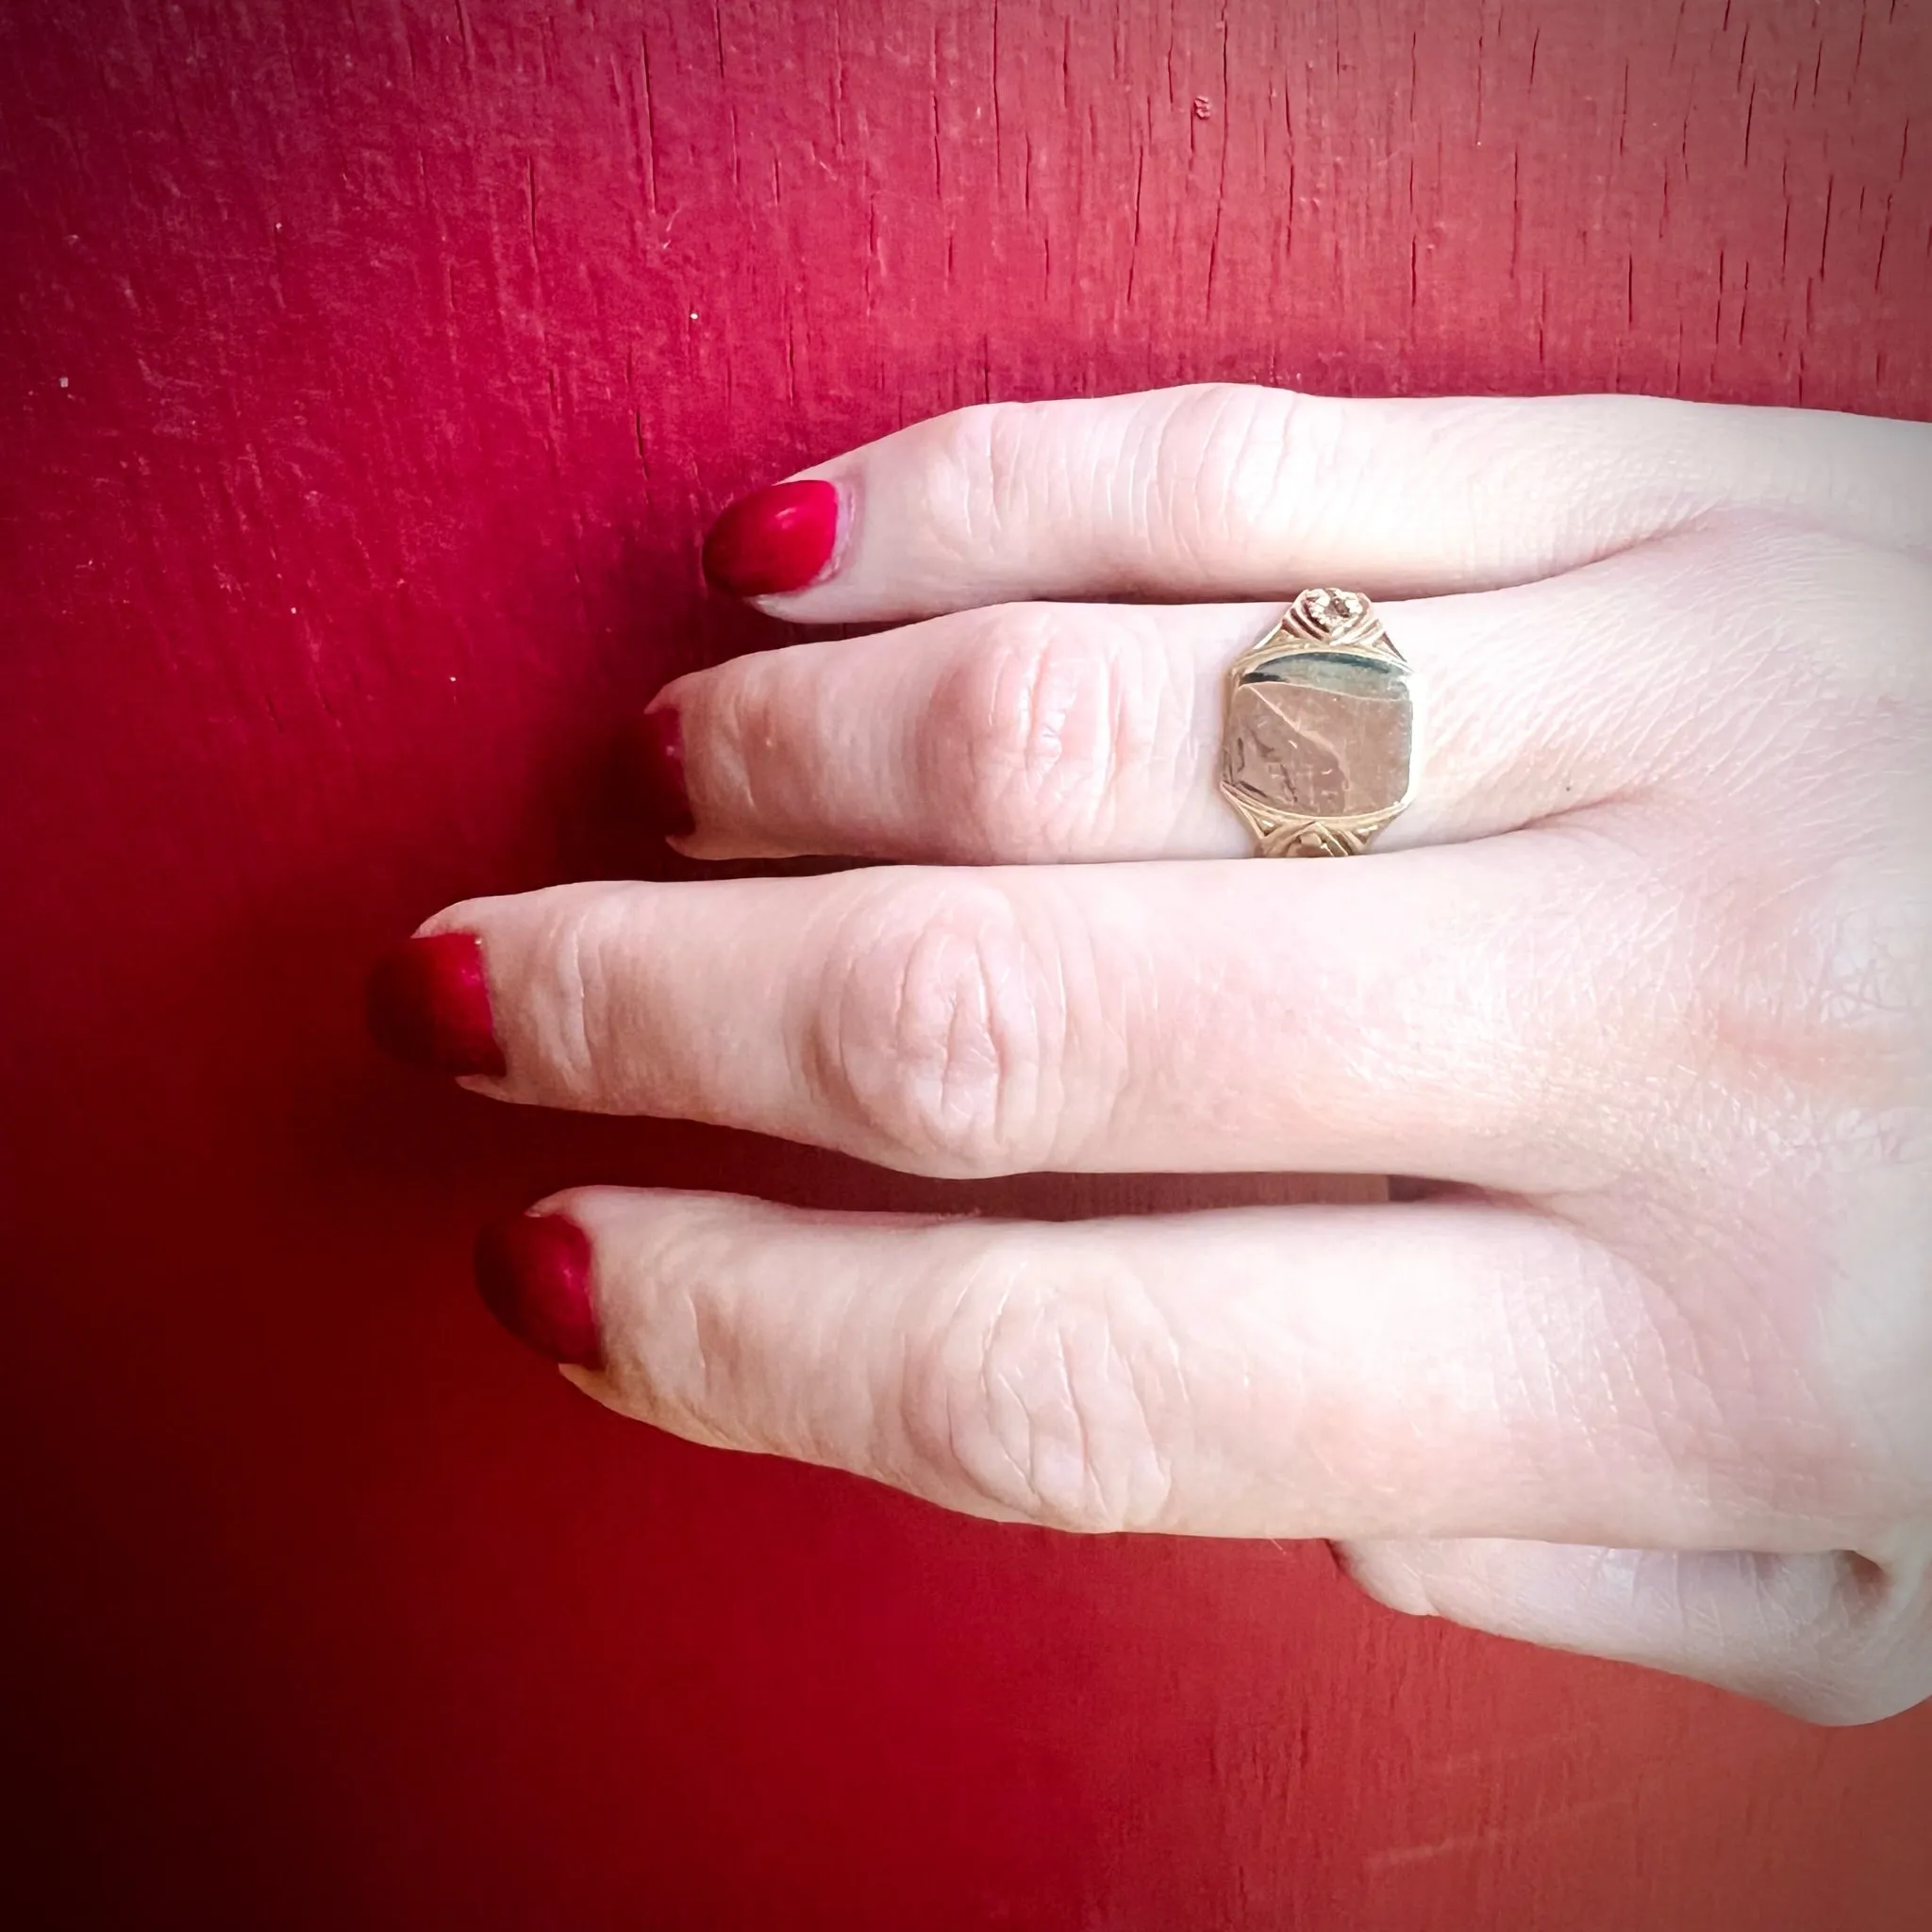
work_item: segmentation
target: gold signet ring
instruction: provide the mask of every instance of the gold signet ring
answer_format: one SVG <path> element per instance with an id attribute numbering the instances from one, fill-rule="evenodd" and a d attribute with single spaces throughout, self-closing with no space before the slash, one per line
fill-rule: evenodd
<path id="1" fill-rule="evenodd" d="M 1259 857 L 1337 857 L 1357 855 L 1410 802 L 1418 759 L 1412 670 L 1393 644 L 1368 597 L 1332 587 L 1302 591 L 1276 625 L 1230 667 L 1219 782 L 1222 791 L 1249 826 Z"/>

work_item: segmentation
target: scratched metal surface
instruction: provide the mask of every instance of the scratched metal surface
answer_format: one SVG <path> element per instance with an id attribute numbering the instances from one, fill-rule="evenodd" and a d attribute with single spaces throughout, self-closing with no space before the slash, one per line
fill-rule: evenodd
<path id="1" fill-rule="evenodd" d="M 374 950 L 456 894 L 660 864 L 612 817 L 601 766 L 612 719 L 675 671 L 776 634 L 701 595 L 693 542 L 708 513 L 745 485 L 951 404 L 1229 375 L 1355 391 L 1607 387 L 1931 414 L 1932 35 L 1924 6 L 1434 0 L 991 5 L 985 1 L 50 0 L 0 13 L 0 967 L 8 1571 L 12 1924 L 58 1925 L 608 1927 L 1643 1927 L 1652 1932 L 1921 1926 L 1932 1890 L 1932 1723 L 1824 1736 L 1703 1691 L 1393 1619 L 1352 1598 L 1316 1548 L 1074 1541 L 960 1523 L 838 1477 L 686 1449 L 591 1410 L 496 1334 L 471 1306 L 463 1256 L 475 1221 L 569 1179 L 664 1180 L 848 1204 L 959 1197 L 739 1136 L 501 1111 L 377 1067 L 358 1032 L 358 975 Z M 1085 1182 L 982 1191 L 1052 1212 L 1240 1195 L 1254 1183 Z"/>

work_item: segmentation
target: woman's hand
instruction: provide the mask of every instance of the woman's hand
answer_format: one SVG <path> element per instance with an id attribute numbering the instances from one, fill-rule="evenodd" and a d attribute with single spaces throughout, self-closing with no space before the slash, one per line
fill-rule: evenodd
<path id="1" fill-rule="evenodd" d="M 927 620 L 864 638 L 775 650 L 678 679 L 652 708 L 667 788 L 681 738 L 691 856 L 843 854 L 910 863 L 806 878 L 577 886 L 450 908 L 379 978 L 380 1030 L 499 1099 L 729 1123 L 924 1174 L 1248 1169 L 1426 1176 L 1423 1199 L 1048 1224 L 805 1213 L 733 1197 L 597 1189 L 555 1196 L 484 1248 L 485 1290 L 599 1401 L 696 1441 L 835 1464 L 978 1515 L 1083 1529 L 1336 1539 L 1361 1585 L 1394 1607 L 1710 1678 L 1828 1722 L 1872 1719 L 1932 1692 L 1932 427 L 1638 400 L 1345 402 L 1218 386 L 1099 401 L 974 408 L 894 434 L 729 511 L 708 552 L 713 573 L 802 623 Z M 1259 862 L 1214 784 L 1227 666 L 1308 583 L 1371 592 L 1426 697 L 1416 801 L 1363 859 Z"/>

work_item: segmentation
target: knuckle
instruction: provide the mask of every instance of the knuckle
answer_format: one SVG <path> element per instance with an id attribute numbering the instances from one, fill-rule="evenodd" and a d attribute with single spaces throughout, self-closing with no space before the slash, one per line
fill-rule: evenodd
<path id="1" fill-rule="evenodd" d="M 1800 840 L 1791 850 L 1760 854 L 1743 863 L 1737 880 L 1683 924 L 1688 949 L 1679 967 L 1688 1047 L 1723 1091 L 1749 1099 L 1757 1120 L 1784 1123 L 1790 1152 L 1865 1149 L 1891 1166 L 1932 1154 L 1932 1081 L 1928 1079 L 1924 1044 L 1932 1026 L 1932 866 L 1902 867 L 1881 857 L 1842 848 L 1823 853 Z"/>
<path id="2" fill-rule="evenodd" d="M 783 650 L 747 655 L 713 668 L 690 680 L 681 691 L 686 757 L 693 745 L 701 745 L 705 805 L 712 810 L 724 802 L 745 819 L 756 823 L 774 804 L 765 794 L 774 765 L 789 770 L 793 746 L 800 736 L 798 681 Z"/>
<path id="3" fill-rule="evenodd" d="M 929 424 L 927 522 L 939 541 L 965 558 L 979 557 L 1004 535 L 1045 518 L 1080 517 L 1099 565 L 1127 578 L 1154 554 L 1204 564 L 1223 562 L 1337 467 L 1341 416 L 1321 400 L 1258 385 L 1210 383 L 1151 392 L 1125 407 L 1125 420 L 1082 434 L 1049 429 L 1038 405 L 993 402 L 962 408 Z M 1096 497 L 1106 505 L 1106 517 L 1090 515 Z"/>
<path id="4" fill-rule="evenodd" d="M 1822 878 L 1796 904 L 1797 892 L 1786 893 L 1782 917 L 1735 908 L 1725 936 L 1727 996 L 1713 1020 L 1712 1035 L 1755 1070 L 1758 1082 L 1768 1075 L 1789 1090 L 1811 1093 L 1832 1109 L 1870 1123 L 1888 1117 L 1903 1127 L 1932 1013 L 1932 893 L 1890 898 Z M 1920 1092 L 1921 1107 L 1932 1101 L 1932 1093 Z"/>
<path id="5" fill-rule="evenodd" d="M 1761 511 L 1725 516 L 1659 548 L 1650 587 L 1707 626 L 1684 727 L 1661 746 L 1656 799 L 1628 818 L 1654 855 L 1625 874 L 1623 923 L 1642 934 L 1652 971 L 1596 988 L 1629 1051 L 1679 1071 L 1652 1089 L 1651 1101 L 1698 1128 L 1747 1121 L 1782 1141 L 1777 1164 L 1787 1177 L 1864 1174 L 1932 1157 L 1932 1086 L 1924 1044 L 1932 1029 L 1932 773 L 1922 754 L 1932 722 L 1932 572 L 1924 563 Z"/>
<path id="6" fill-rule="evenodd" d="M 1172 1410 L 1174 1341 L 1141 1283 L 1115 1265 L 1091 1256 L 1049 1275 L 1034 1255 L 993 1250 L 961 1287 L 953 1282 L 940 1298 L 906 1383 L 904 1428 L 921 1466 L 941 1471 L 948 1499 L 963 1494 L 969 1506 L 1072 1531 L 1101 1533 L 1158 1527 L 1167 1521 L 1174 1486 L 1163 1424 Z"/>
<path id="7" fill-rule="evenodd" d="M 847 920 L 829 950 L 826 981 L 807 1046 L 810 1076 L 836 1114 L 848 1121 L 864 1154 L 909 1171 L 957 1175 L 1009 1172 L 1042 1164 L 1054 1149 L 1058 1119 L 1069 1013 L 1059 976 L 1014 899 L 991 887 L 948 878 L 940 890 L 870 894 Z"/>
<path id="8" fill-rule="evenodd" d="M 921 766 L 930 772 L 955 834 L 975 858 L 1009 860 L 1057 856 L 1105 841 L 1120 812 L 1124 788 L 1158 756 L 1159 696 L 1124 658 L 1123 644 L 1078 635 L 1049 607 L 1018 605 L 984 613 L 954 666 L 937 690 L 924 727 Z"/>
<path id="9" fill-rule="evenodd" d="M 533 1070 L 546 1091 L 530 1097 L 624 1102 L 623 1094 L 609 1094 L 625 1060 L 623 929 L 629 908 L 621 894 L 568 889 L 558 893 L 531 938 L 530 955 L 536 966 L 521 1005 L 523 1024 L 536 1031 L 535 1053 L 516 1057 Z"/>
<path id="10" fill-rule="evenodd" d="M 1774 724 L 1787 763 L 1794 748 L 1836 756 L 1850 729 L 1892 734 L 1909 721 L 1923 725 L 1932 690 L 1932 563 L 1771 509 L 1714 511 L 1680 539 L 1658 545 L 1659 593 L 1704 622 L 1707 642 L 1700 675 L 1723 691 L 1725 682 L 1709 677 L 1710 647 L 1751 679 L 1759 706 L 1740 715 L 1736 728 L 1745 731 Z"/>
<path id="11" fill-rule="evenodd" d="M 1932 1085 L 1926 1082 L 1924 1043 L 1932 1030 L 1932 772 L 1923 756 L 1932 726 L 1932 574 L 1915 559 L 1880 555 L 1826 535 L 1810 535 L 1802 557 L 1786 556 L 1782 616 L 1768 645 L 1781 702 L 1771 722 L 1779 747 L 1772 756 L 1785 838 L 1748 837 L 1744 881 L 1718 909 L 1724 970 L 1711 983 L 1735 990 L 1720 1018 L 1724 1031 L 1766 1069 L 1864 1120 L 1915 1104 L 1923 1131 L 1932 1131 Z"/>
<path id="12" fill-rule="evenodd" d="M 1183 557 L 1204 565 L 1220 562 L 1267 539 L 1267 526 L 1286 505 L 1309 502 L 1318 488 L 1331 488 L 1339 467 L 1333 431 L 1334 413 L 1291 391 L 1251 385 L 1216 382 L 1183 391 L 1153 423 L 1143 459 L 1147 521 L 1151 529 L 1166 529 Z"/>
<path id="13" fill-rule="evenodd" d="M 1002 402 L 974 405 L 932 420 L 924 432 L 929 438 L 926 518 L 932 540 L 961 560 L 974 559 L 1038 505 L 1041 491 L 1052 488 L 1052 475 L 1041 474 L 1038 458 L 1045 454 L 1035 429 L 1036 414 L 1029 404 Z"/>

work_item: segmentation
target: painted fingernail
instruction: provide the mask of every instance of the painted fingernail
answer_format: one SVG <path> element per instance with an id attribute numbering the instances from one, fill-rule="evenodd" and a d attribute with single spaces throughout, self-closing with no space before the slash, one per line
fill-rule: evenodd
<path id="1" fill-rule="evenodd" d="M 591 1298 L 591 1248 L 584 1230 L 563 1214 L 524 1214 L 483 1229 L 474 1251 L 476 1278 L 482 1300 L 506 1329 L 530 1348 L 557 1362 L 595 1369 L 602 1365 L 601 1339 Z"/>
<path id="2" fill-rule="evenodd" d="M 366 1012 L 369 1030 L 378 1045 L 402 1061 L 452 1075 L 504 1075 L 508 1067 L 496 1037 L 479 941 L 473 933 L 452 932 L 407 941 L 375 967 L 367 986 Z"/>
<path id="3" fill-rule="evenodd" d="M 832 484 L 818 478 L 779 484 L 755 492 L 728 506 L 716 521 L 703 543 L 703 566 L 707 578 L 716 589 L 745 597 L 798 591 L 820 579 L 832 558 L 838 537 L 839 493 Z"/>
<path id="4" fill-rule="evenodd" d="M 629 737 L 627 760 L 633 796 L 641 818 L 650 828 L 666 837 L 690 836 L 695 828 L 687 791 L 680 713 L 675 706 L 664 705 L 641 716 Z"/>

